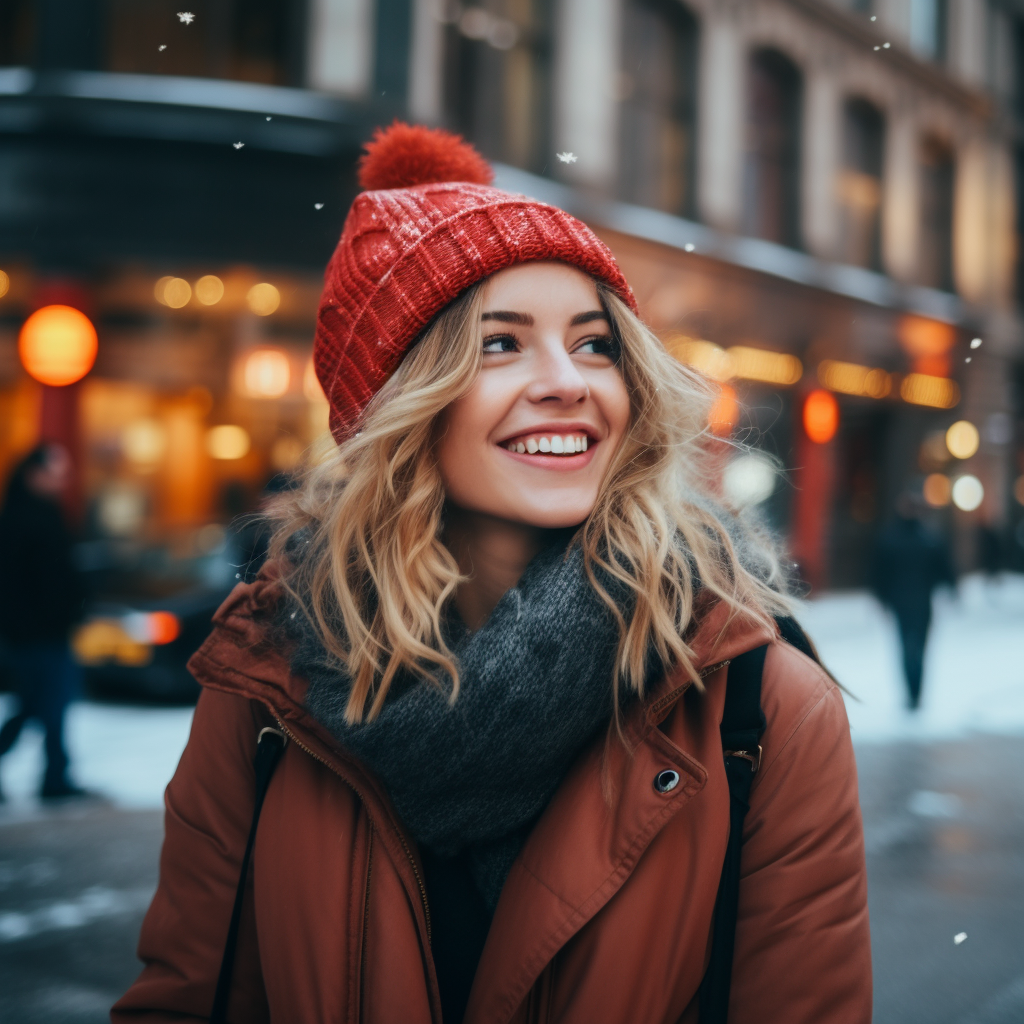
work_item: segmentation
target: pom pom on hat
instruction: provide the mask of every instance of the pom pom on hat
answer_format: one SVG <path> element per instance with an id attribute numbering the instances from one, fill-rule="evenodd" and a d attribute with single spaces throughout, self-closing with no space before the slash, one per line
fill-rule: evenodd
<path id="1" fill-rule="evenodd" d="M 493 171 L 485 159 L 459 136 L 443 130 L 407 124 L 396 120 L 386 129 L 377 129 L 371 140 L 364 145 L 364 154 L 359 161 L 358 182 L 363 190 L 390 189 L 445 182 L 465 182 L 487 186 L 493 179 Z"/>

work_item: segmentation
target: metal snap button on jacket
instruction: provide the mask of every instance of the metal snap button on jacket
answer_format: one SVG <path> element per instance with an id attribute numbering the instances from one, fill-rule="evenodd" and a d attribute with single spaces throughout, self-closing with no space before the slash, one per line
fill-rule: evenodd
<path id="1" fill-rule="evenodd" d="M 657 792 L 662 793 L 666 793 L 672 790 L 678 785 L 680 778 L 678 772 L 671 770 L 663 770 L 656 775 L 654 781 L 654 787 Z"/>

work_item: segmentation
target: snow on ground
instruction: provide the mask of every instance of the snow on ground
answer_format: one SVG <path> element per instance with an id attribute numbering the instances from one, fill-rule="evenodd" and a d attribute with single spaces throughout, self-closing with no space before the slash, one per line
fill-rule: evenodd
<path id="1" fill-rule="evenodd" d="M 66 740 L 71 762 L 71 777 L 80 785 L 110 800 L 119 807 L 136 809 L 161 808 L 163 790 L 173 774 L 187 739 L 192 717 L 192 708 L 127 706 L 79 701 L 70 706 L 66 726 Z M 33 723 L 26 726 L 17 744 L 0 762 L 0 782 L 12 811 L 32 808 L 41 780 L 44 762 L 42 730 Z M 2 697 L 4 718 L 17 707 L 13 697 Z"/>
<path id="2" fill-rule="evenodd" d="M 922 706 L 916 715 L 904 710 L 905 694 L 895 621 L 873 598 L 864 593 L 837 594 L 802 603 L 797 614 L 829 669 L 854 696 L 846 698 L 854 743 L 947 739 L 974 732 L 1024 734 L 1024 576 L 1007 574 L 994 583 L 972 575 L 961 580 L 956 596 L 943 589 L 935 595 L 932 628 L 926 653 Z"/>
<path id="3" fill-rule="evenodd" d="M 895 623 L 873 598 L 863 593 L 833 594 L 800 604 L 798 615 L 830 669 L 857 699 L 846 700 L 855 743 L 940 740 L 975 732 L 1024 734 L 1024 576 L 1006 576 L 994 585 L 973 576 L 962 581 L 956 598 L 941 592 L 936 597 L 933 627 L 926 658 L 923 706 L 916 716 L 906 712 Z M 80 701 L 71 707 L 66 732 L 75 781 L 124 808 L 160 808 L 163 790 L 174 771 L 188 735 L 192 713 L 190 708 L 123 706 Z M 42 734 L 35 726 L 28 727 L 14 749 L 2 760 L 0 779 L 12 812 L 31 811 L 42 770 Z M 13 697 L 0 697 L 0 713 L 5 717 L 16 707 Z"/>

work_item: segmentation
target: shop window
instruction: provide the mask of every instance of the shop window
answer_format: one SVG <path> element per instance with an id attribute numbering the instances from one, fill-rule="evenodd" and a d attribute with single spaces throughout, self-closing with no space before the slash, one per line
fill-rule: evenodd
<path id="1" fill-rule="evenodd" d="M 553 0 L 489 0 L 473 5 L 448 4 L 445 10 L 444 108 L 446 125 L 471 140 L 487 157 L 541 173 L 551 170 L 550 128 Z"/>
<path id="2" fill-rule="evenodd" d="M 921 212 L 919 262 L 921 283 L 945 290 L 953 290 L 952 244 L 955 162 L 950 148 L 935 139 L 926 139 L 922 145 L 921 164 Z"/>
<path id="3" fill-rule="evenodd" d="M 844 105 L 842 133 L 842 164 L 838 179 L 838 196 L 841 226 L 840 235 L 841 259 L 845 262 L 877 270 L 881 268 L 880 234 L 884 135 L 884 117 L 873 105 L 863 99 L 850 99 Z"/>
<path id="4" fill-rule="evenodd" d="M 299 84 L 301 69 L 300 49 L 304 31 L 295 14 L 295 5 L 285 0 L 195 0 L 189 5 L 195 18 L 186 24 L 179 19 L 180 0 L 106 0 L 107 67 L 110 71 L 133 73 L 157 73 L 243 80 L 273 84 Z"/>
<path id="5" fill-rule="evenodd" d="M 748 66 L 747 147 L 744 174 L 744 231 L 751 235 L 794 247 L 800 244 L 799 211 L 799 179 L 802 82 L 800 72 L 788 58 L 773 50 L 759 50 L 752 55 Z"/>
<path id="6" fill-rule="evenodd" d="M 692 214 L 694 200 L 696 63 L 698 26 L 696 21 L 677 0 L 632 0 L 623 8 L 622 103 L 620 114 L 620 197 L 627 201 L 683 215 Z"/>
<path id="7" fill-rule="evenodd" d="M 920 56 L 935 61 L 944 61 L 946 54 L 947 5 L 946 0 L 910 0 L 910 43 L 912 50 Z"/>
<path id="8" fill-rule="evenodd" d="M 0 66 L 26 66 L 33 63 L 35 36 L 35 6 L 32 0 L 5 0 L 0 6 Z"/>

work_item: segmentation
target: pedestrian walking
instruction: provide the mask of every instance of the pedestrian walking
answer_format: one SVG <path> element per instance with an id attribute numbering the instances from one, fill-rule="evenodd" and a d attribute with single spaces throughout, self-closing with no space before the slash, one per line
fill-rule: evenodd
<path id="1" fill-rule="evenodd" d="M 898 625 L 909 708 L 914 711 L 920 706 L 925 652 L 931 623 L 933 591 L 942 584 L 955 586 L 955 578 L 948 549 L 942 537 L 922 520 L 923 508 L 919 498 L 908 491 L 899 498 L 895 517 L 879 534 L 876 549 L 874 573 L 874 590 L 880 601 L 893 612 Z"/>
<path id="2" fill-rule="evenodd" d="M 215 617 L 215 630 L 189 664 L 203 688 L 188 745 L 169 788 L 160 882 L 139 939 L 143 973 L 112 1011 L 112 1020 L 459 1022 L 716 1022 L 749 1020 L 869 1024 L 871 979 L 863 839 L 852 748 L 842 696 L 793 625 L 773 540 L 710 499 L 704 438 L 713 388 L 670 356 L 638 316 L 635 300 L 610 252 L 587 227 L 559 209 L 490 187 L 490 169 L 470 147 L 445 133 L 395 124 L 367 146 L 357 196 L 326 274 L 313 351 L 338 447 L 277 503 L 269 559 L 255 582 L 239 584 Z"/>
<path id="3" fill-rule="evenodd" d="M 0 630 L 20 709 L 0 727 L 0 758 L 12 748 L 27 721 L 35 718 L 45 729 L 46 766 L 40 793 L 44 799 L 79 797 L 86 793 L 69 779 L 69 761 L 64 742 L 65 710 L 79 689 L 79 671 L 69 648 L 69 631 L 81 619 L 84 593 L 81 578 L 72 558 L 72 538 L 60 501 L 70 482 L 71 462 L 65 447 L 48 442 L 37 446 L 17 464 L 9 480 L 0 519 Z"/>

